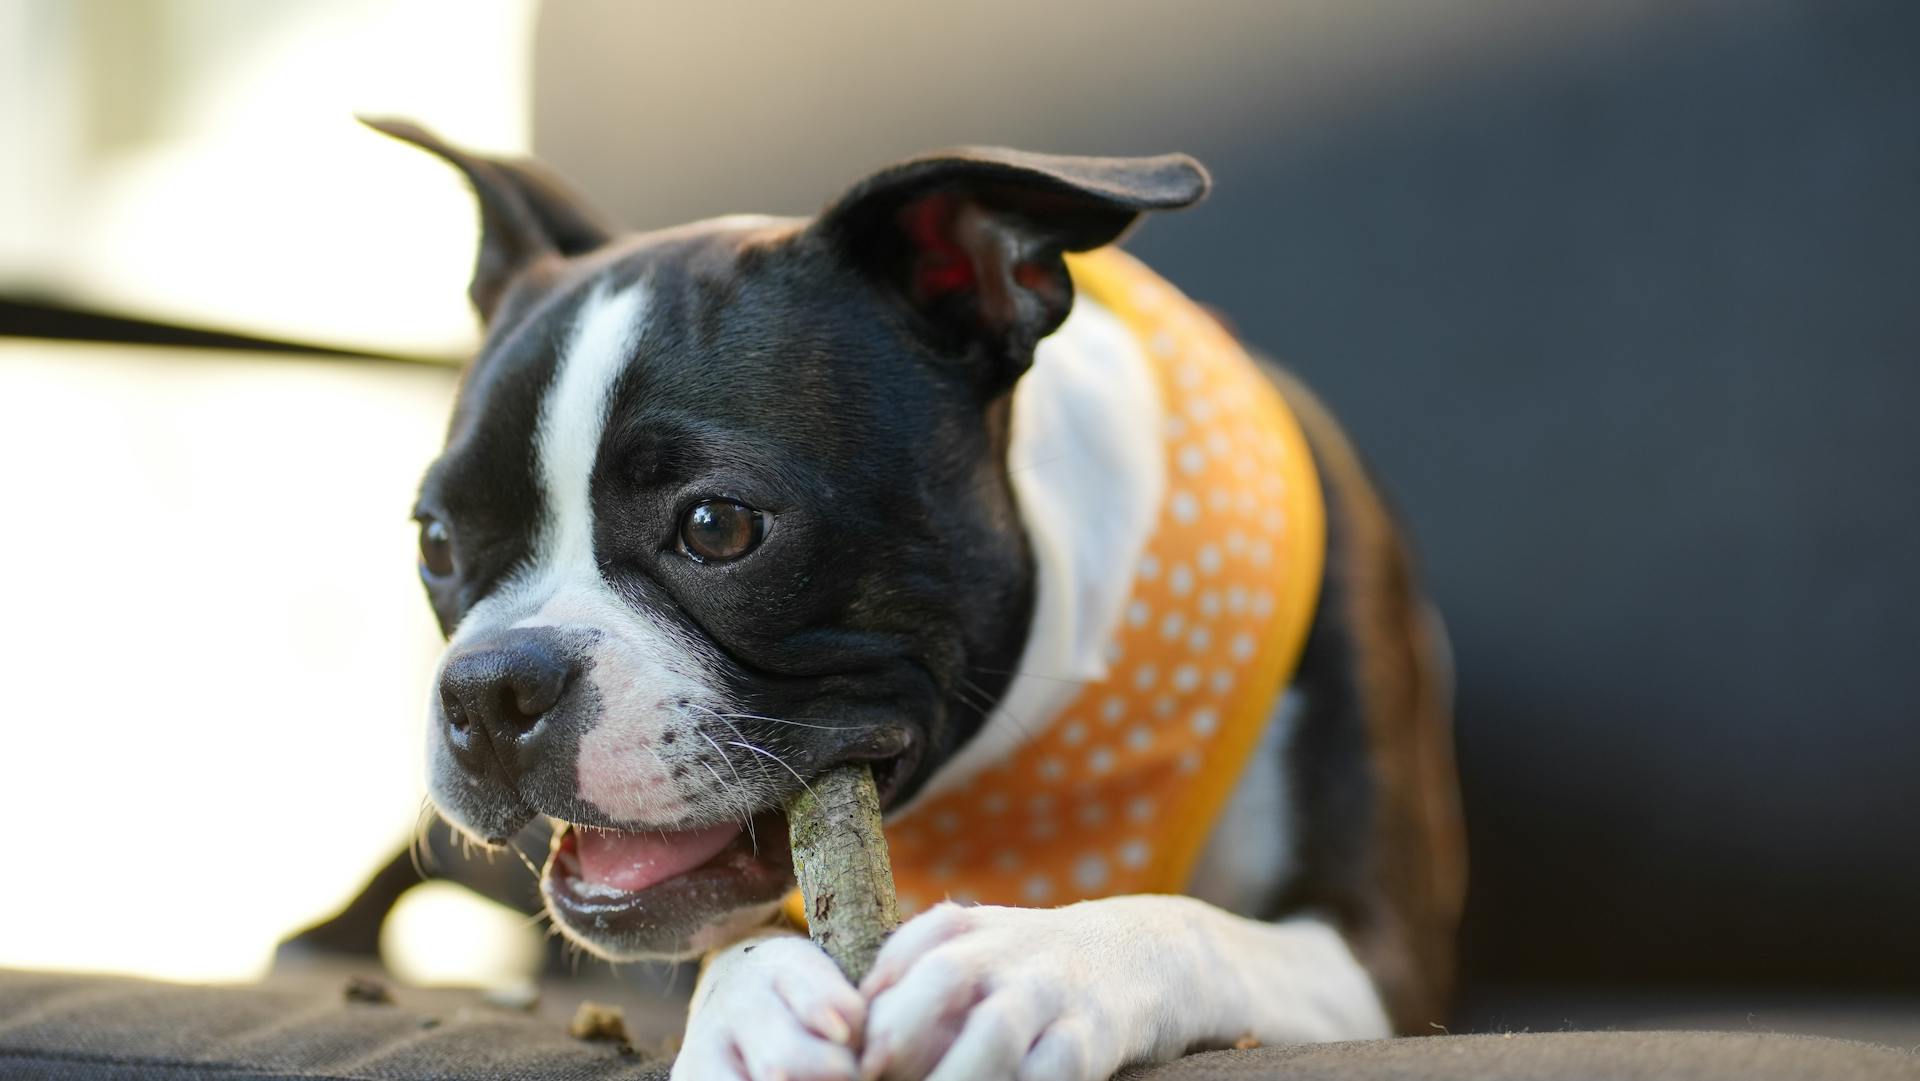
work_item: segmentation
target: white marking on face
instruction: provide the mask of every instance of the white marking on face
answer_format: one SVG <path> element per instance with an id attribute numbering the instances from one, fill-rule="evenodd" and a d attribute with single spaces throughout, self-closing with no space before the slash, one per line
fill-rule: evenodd
<path id="1" fill-rule="evenodd" d="M 614 392 L 646 333 L 648 296 L 644 283 L 615 292 L 598 286 L 580 307 L 539 410 L 533 447 L 543 508 L 530 563 L 474 606 L 457 627 L 442 662 L 473 643 L 512 628 L 553 627 L 594 632 L 589 667 L 581 677 L 596 697 L 600 714 L 580 737 L 576 771 L 577 794 L 614 820 L 662 827 L 736 812 L 743 792 L 722 789 L 710 765 L 694 765 L 710 747 L 700 738 L 701 723 L 681 706 L 724 713 L 730 709 L 711 674 L 711 649 L 672 623 L 626 603 L 605 581 L 595 552 L 591 478 L 606 428 Z M 444 747 L 436 706 L 431 753 L 435 794 L 463 784 Z M 675 760 L 687 766 L 683 781 L 670 776 Z M 669 730 L 685 737 L 670 747 L 662 738 Z"/>
<path id="2" fill-rule="evenodd" d="M 539 414 L 534 442 L 545 503 L 545 520 L 537 547 L 539 564 L 572 572 L 589 571 L 598 579 L 592 544 L 593 516 L 590 485 L 615 386 L 632 359 L 645 325 L 646 293 L 638 283 L 614 295 L 598 288 L 581 308 Z"/>

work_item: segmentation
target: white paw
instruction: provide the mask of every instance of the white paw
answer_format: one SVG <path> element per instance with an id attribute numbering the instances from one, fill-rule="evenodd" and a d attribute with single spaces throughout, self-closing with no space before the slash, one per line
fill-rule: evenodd
<path id="1" fill-rule="evenodd" d="M 737 943 L 714 957 L 701 979 L 681 1048 L 671 1072 L 672 1081 L 849 1081 L 858 1076 L 854 1049 L 859 1046 L 867 1005 L 828 956 L 804 937 L 781 935 Z"/>
<path id="2" fill-rule="evenodd" d="M 861 1078 L 955 1081 L 1011 1077 L 1020 1081 L 1103 1081 L 1152 1040 L 1128 1014 L 1148 997 L 1138 988 L 1099 985 L 1101 943 L 1076 924 L 1075 909 L 1039 910 L 942 904 L 909 922 L 888 941 L 861 989 L 869 1004 Z"/>

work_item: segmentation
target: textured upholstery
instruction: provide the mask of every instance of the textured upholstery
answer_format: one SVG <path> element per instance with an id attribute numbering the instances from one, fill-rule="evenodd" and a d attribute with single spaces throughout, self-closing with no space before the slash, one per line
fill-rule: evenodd
<path id="1" fill-rule="evenodd" d="M 1747 1032 L 1558 1032 L 1554 1033 L 1467 1035 L 1285 1047 L 1195 1055 L 1168 1065 L 1125 1072 L 1115 1081 L 1223 1081 L 1256 1078 L 1282 1078 L 1292 1081 L 1634 1081 L 1907 1081 L 1920 1077 L 1920 1059 L 1905 1051 L 1878 1045 L 1803 1036 Z"/>
<path id="2" fill-rule="evenodd" d="M 400 992 L 395 1003 L 349 1002 L 338 982 L 286 988 L 190 987 L 121 979 L 0 971 L 0 1077 L 68 1078 L 403 1079 L 410 1081 L 560 1081 L 665 1077 L 663 1047 L 631 1049 L 574 1040 L 555 1019 L 486 1005 L 473 995 Z M 1125 1081 L 1209 1081 L 1213 1079 L 1282 1078 L 1304 1081 L 1551 1081 L 1555 1079 L 1654 1079 L 1674 1081 L 1920 1081 L 1920 1060 L 1908 1051 L 1872 1044 L 1754 1032 L 1564 1033 L 1456 1036 L 1211 1053 L 1123 1074 Z"/>
<path id="3" fill-rule="evenodd" d="M 561 1081 L 665 1077 L 662 1058 L 572 1039 L 560 1024 L 467 1000 L 459 1006 L 440 996 L 433 1001 L 451 1008 L 421 1008 L 404 993 L 395 1005 L 348 1002 L 339 983 L 312 989 L 188 987 L 132 980 L 25 973 L 0 973 L 0 1077 L 172 1078 L 176 1077 L 401 1079 L 425 1081 L 533 1078 Z"/>

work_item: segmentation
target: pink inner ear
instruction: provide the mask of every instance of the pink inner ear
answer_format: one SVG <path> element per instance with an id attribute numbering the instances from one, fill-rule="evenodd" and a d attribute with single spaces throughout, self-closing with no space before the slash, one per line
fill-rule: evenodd
<path id="1" fill-rule="evenodd" d="M 1050 293 L 1055 292 L 1055 282 L 1047 268 L 1038 263 L 1029 261 L 1019 263 L 1015 266 L 1013 274 L 1015 282 L 1022 287 L 1036 292 L 1043 291 Z"/>
<path id="2" fill-rule="evenodd" d="M 977 283 L 975 268 L 967 252 L 952 235 L 957 214 L 953 195 L 942 193 L 928 196 L 908 206 L 904 213 L 907 236 L 918 254 L 915 266 L 915 285 L 918 296 L 924 300 L 975 287 Z"/>

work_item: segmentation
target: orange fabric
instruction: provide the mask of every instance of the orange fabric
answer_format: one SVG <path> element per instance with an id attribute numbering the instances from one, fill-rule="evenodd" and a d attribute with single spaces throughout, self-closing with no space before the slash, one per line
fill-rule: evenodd
<path id="1" fill-rule="evenodd" d="M 1113 248 L 1068 258 L 1076 288 L 1117 316 L 1142 344 L 1162 392 L 1167 494 L 1109 653 L 1110 669 L 1104 680 L 1088 684 L 1053 718 L 1031 718 L 1040 728 L 1008 758 L 889 823 L 886 829 L 903 916 L 941 899 L 1040 907 L 1127 893 L 1183 891 L 1215 821 L 1299 656 L 1315 608 L 1324 557 L 1324 512 L 1318 480 L 1301 431 L 1283 399 L 1231 335 L 1211 316 L 1137 261 Z"/>

